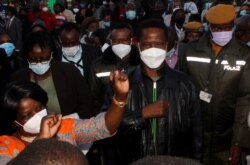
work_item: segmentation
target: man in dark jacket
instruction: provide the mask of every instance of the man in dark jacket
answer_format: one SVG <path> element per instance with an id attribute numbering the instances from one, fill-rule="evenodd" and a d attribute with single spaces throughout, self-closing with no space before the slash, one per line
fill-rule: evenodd
<path id="1" fill-rule="evenodd" d="M 137 66 L 140 62 L 139 52 L 137 48 L 132 44 L 132 40 L 133 32 L 129 25 L 125 23 L 118 23 L 114 25 L 111 31 L 111 41 L 110 39 L 111 45 L 105 51 L 102 56 L 98 57 L 93 63 L 91 69 L 90 75 L 91 93 L 95 102 L 95 106 L 98 110 L 103 103 L 103 99 L 107 85 L 109 85 L 109 72 L 116 70 L 127 70 L 132 67 Z"/>
<path id="2" fill-rule="evenodd" d="M 60 31 L 60 35 L 59 37 L 61 41 L 62 51 L 62 55 L 60 59 L 63 62 L 71 63 L 74 64 L 85 78 L 88 79 L 91 65 L 93 60 L 99 55 L 101 50 L 99 48 L 87 45 L 80 44 L 80 39 L 79 41 L 80 35 L 80 31 L 77 24 L 73 23 L 66 23 L 61 27 Z"/>
<path id="3" fill-rule="evenodd" d="M 233 38 L 232 37 L 235 14 L 235 8 L 231 5 L 218 5 L 211 8 L 206 14 L 206 18 L 209 23 L 210 33 L 205 35 L 201 38 L 187 45 L 181 56 L 180 65 L 181 70 L 189 74 L 200 91 L 200 97 L 204 123 L 204 164 L 221 165 L 228 164 L 228 159 L 233 165 L 238 164 L 240 156 L 240 147 L 244 147 L 246 148 L 250 146 L 250 134 L 247 125 L 247 118 L 250 106 L 250 83 L 249 79 L 250 71 L 249 65 L 250 50 L 247 46 Z"/>
<path id="4" fill-rule="evenodd" d="M 126 110 L 124 116 L 123 122 L 119 129 L 118 133 L 109 140 L 114 143 L 107 148 L 106 153 L 113 152 L 113 158 L 109 157 L 105 160 L 105 164 L 120 164 L 118 165 L 128 164 L 140 158 L 150 155 L 166 155 L 179 156 L 200 159 L 201 157 L 202 126 L 201 121 L 201 113 L 199 107 L 199 100 L 194 86 L 187 76 L 182 73 L 173 70 L 167 66 L 165 62 L 167 46 L 167 29 L 162 21 L 153 19 L 141 23 L 138 33 L 140 56 L 142 64 L 128 71 L 130 83 L 130 89 L 126 105 Z M 108 90 L 106 96 L 108 106 L 113 93 Z M 121 106 L 124 105 L 121 101 Z"/>

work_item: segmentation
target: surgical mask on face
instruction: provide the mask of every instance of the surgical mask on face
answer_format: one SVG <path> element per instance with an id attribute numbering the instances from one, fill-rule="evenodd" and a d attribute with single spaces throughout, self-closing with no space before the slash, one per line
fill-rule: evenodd
<path id="1" fill-rule="evenodd" d="M 82 2 L 81 1 L 80 6 L 81 8 L 85 8 L 86 7 L 86 3 Z"/>
<path id="2" fill-rule="evenodd" d="M 175 52 L 175 48 L 174 47 L 169 51 L 167 51 L 166 56 L 167 57 L 172 57 Z"/>
<path id="3" fill-rule="evenodd" d="M 104 21 L 103 24 L 104 27 L 106 28 L 110 27 L 111 22 L 109 21 Z"/>
<path id="4" fill-rule="evenodd" d="M 80 49 L 80 45 L 75 45 L 77 46 L 69 47 L 62 47 L 62 49 L 63 55 L 67 56 L 71 56 L 71 57 L 75 56 Z"/>
<path id="5" fill-rule="evenodd" d="M 22 126 L 19 122 L 15 121 L 17 124 L 23 127 L 24 131 L 32 134 L 36 134 L 40 133 L 41 122 L 43 117 L 47 116 L 47 111 L 48 110 L 44 109 L 40 111 L 33 116 L 23 125 Z"/>
<path id="6" fill-rule="evenodd" d="M 149 68 L 154 69 L 158 68 L 164 61 L 166 57 L 166 50 L 165 50 L 158 48 L 148 48 L 150 49 L 146 49 L 140 52 L 140 57 L 144 64 L 148 66 Z"/>
<path id="7" fill-rule="evenodd" d="M 232 35 L 233 31 L 223 31 L 221 32 L 211 32 L 212 36 L 212 38 L 213 42 L 214 42 L 220 46 L 224 46 L 228 43 L 229 43 L 232 38 Z"/>
<path id="8" fill-rule="evenodd" d="M 79 9 L 77 8 L 73 8 L 73 12 L 76 13 L 80 12 L 79 11 Z"/>
<path id="9" fill-rule="evenodd" d="M 116 55 L 117 56 L 121 59 L 122 59 L 127 55 L 128 55 L 131 50 L 131 45 L 123 44 L 115 44 L 117 45 L 112 45 L 112 49 L 113 51 Z"/>
<path id="10" fill-rule="evenodd" d="M 246 44 L 250 47 L 250 42 L 249 40 Z"/>
<path id="11" fill-rule="evenodd" d="M 42 75 L 46 73 L 49 69 L 50 68 L 50 64 L 51 58 L 50 60 L 45 62 L 32 64 L 29 62 L 29 67 L 32 71 L 33 72 L 38 75 Z"/>
<path id="12" fill-rule="evenodd" d="M 13 53 L 15 48 L 14 44 L 10 43 L 6 42 L 8 43 L 4 43 L 0 45 L 0 48 L 3 48 L 5 51 L 7 56 L 10 57 Z"/>
<path id="13" fill-rule="evenodd" d="M 132 10 L 128 10 L 130 11 L 126 11 L 126 18 L 130 20 L 134 20 L 136 16 L 136 11 Z"/>
<path id="14" fill-rule="evenodd" d="M 48 12 L 49 8 L 48 10 L 48 7 L 44 7 L 43 6 L 42 11 L 47 12 Z"/>
<path id="15" fill-rule="evenodd" d="M 247 11 L 245 10 L 241 10 L 239 15 L 242 16 L 246 15 L 247 13 Z"/>

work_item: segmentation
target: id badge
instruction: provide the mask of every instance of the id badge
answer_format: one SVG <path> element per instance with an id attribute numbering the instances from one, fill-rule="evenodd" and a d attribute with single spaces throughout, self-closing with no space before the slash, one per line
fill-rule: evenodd
<path id="1" fill-rule="evenodd" d="M 210 102 L 212 98 L 212 94 L 208 93 L 204 91 L 200 91 L 199 98 L 200 96 L 200 99 L 208 103 L 210 103 Z"/>

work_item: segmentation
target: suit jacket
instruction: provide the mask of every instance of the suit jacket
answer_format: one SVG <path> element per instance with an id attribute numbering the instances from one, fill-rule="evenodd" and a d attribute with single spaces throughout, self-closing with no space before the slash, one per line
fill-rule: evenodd
<path id="1" fill-rule="evenodd" d="M 84 72 L 84 76 L 88 82 L 90 74 L 90 69 L 91 65 L 95 58 L 96 59 L 101 53 L 101 52 L 100 48 L 99 48 L 92 46 L 84 44 L 81 44 L 82 50 L 82 56 Z M 62 61 L 62 53 L 63 55 L 61 48 L 59 51 L 58 49 L 57 57 L 53 58 L 59 61 Z"/>
<path id="2" fill-rule="evenodd" d="M 16 47 L 16 49 L 21 50 L 22 46 L 22 22 L 16 17 L 14 17 L 10 25 L 5 27 L 5 30 L 6 32 L 10 37 L 13 43 Z"/>
<path id="3" fill-rule="evenodd" d="M 92 101 L 90 95 L 90 89 L 88 86 L 84 77 L 82 77 L 79 71 L 76 67 L 71 64 L 61 62 L 57 61 L 52 61 L 51 64 L 51 69 L 52 77 L 57 95 L 62 115 L 67 115 L 76 112 L 79 114 L 80 118 L 87 118 L 91 117 L 97 113 L 93 113 L 92 106 L 93 106 Z M 11 80 L 30 80 L 30 71 L 32 71 L 28 68 L 15 72 L 11 77 Z"/>

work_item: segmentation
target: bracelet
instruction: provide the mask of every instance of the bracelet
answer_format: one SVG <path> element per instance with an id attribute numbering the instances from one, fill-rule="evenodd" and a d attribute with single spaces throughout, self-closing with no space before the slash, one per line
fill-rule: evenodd
<path id="1" fill-rule="evenodd" d="M 115 96 L 114 94 L 112 101 L 113 99 L 113 102 L 121 108 L 124 108 L 126 104 L 126 102 L 119 102 L 115 97 Z"/>

